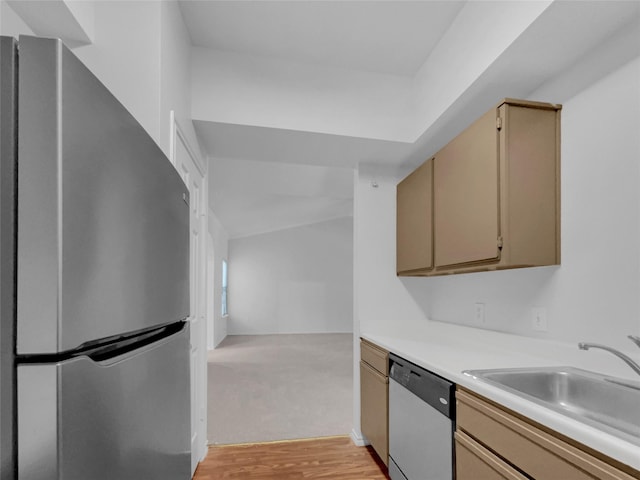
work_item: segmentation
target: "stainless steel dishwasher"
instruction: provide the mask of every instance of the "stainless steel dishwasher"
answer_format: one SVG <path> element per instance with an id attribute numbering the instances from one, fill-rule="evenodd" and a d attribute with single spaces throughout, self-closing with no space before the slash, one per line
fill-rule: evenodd
<path id="1" fill-rule="evenodd" d="M 453 441 L 455 414 L 455 384 L 393 354 L 389 354 L 389 473 L 392 480 L 452 480 L 454 471 Z"/>

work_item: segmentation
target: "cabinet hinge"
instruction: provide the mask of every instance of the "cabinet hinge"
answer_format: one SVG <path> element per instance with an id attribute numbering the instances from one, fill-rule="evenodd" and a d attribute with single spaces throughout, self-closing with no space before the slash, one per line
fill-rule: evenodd
<path id="1" fill-rule="evenodd" d="M 496 120 L 496 126 L 497 130 L 501 130 L 502 126 L 502 119 L 501 117 L 497 117 Z"/>
<path id="2" fill-rule="evenodd" d="M 497 239 L 497 246 L 500 251 L 503 247 L 503 240 L 502 236 L 499 236 Z"/>

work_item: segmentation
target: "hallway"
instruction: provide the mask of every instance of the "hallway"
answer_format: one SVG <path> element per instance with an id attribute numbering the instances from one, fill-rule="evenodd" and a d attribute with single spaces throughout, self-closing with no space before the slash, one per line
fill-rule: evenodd
<path id="1" fill-rule="evenodd" d="M 353 426 L 352 417 L 353 406 L 352 333 L 327 334 L 240 335 L 227 337 L 218 348 L 208 353 L 208 444 L 231 444 L 332 436 L 349 434 Z"/>

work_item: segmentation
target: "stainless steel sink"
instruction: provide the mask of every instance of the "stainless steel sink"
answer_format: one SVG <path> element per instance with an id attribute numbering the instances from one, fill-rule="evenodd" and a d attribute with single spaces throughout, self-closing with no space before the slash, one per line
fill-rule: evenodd
<path id="1" fill-rule="evenodd" d="M 545 367 L 536 368 L 477 370 L 466 370 L 464 374 L 505 390 L 543 406 L 598 428 L 640 446 L 640 383 L 618 379 L 571 367 Z"/>

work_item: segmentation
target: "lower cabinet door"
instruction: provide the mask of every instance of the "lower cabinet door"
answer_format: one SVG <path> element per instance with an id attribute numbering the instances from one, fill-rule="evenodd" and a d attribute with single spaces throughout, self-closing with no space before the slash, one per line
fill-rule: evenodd
<path id="1" fill-rule="evenodd" d="M 366 363 L 361 361 L 360 366 L 361 410 L 361 428 L 362 432 L 375 450 L 385 465 L 388 465 L 388 378 L 375 370 Z"/>
<path id="2" fill-rule="evenodd" d="M 456 431 L 455 436 L 456 460 L 456 480 L 527 480 L 527 478 L 507 463 L 472 439 L 472 438 L 460 431 Z"/>

